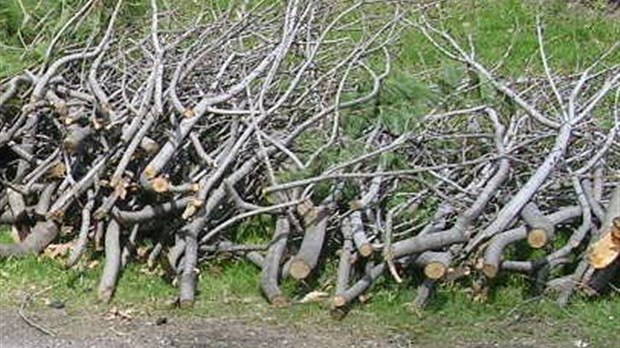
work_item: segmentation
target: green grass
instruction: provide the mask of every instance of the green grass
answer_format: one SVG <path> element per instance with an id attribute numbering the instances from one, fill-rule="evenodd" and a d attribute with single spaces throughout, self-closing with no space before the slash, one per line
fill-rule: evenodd
<path id="1" fill-rule="evenodd" d="M 0 58 L 0 78 L 12 75 L 43 61 L 47 48 L 53 37 L 85 1 L 83 0 L 42 1 L 34 0 L 0 0 L 0 47 L 2 51 Z M 101 29 L 102 15 L 100 8 L 96 8 L 83 21 L 78 28 L 67 30 L 65 39 L 61 40 L 58 46 L 62 46 L 68 42 L 84 44 L 91 35 L 95 34 Z"/>
<path id="2" fill-rule="evenodd" d="M 597 347 L 612 347 L 616 326 L 614 318 L 620 313 L 620 298 L 618 294 L 598 300 L 577 299 L 566 309 L 559 309 L 550 298 L 531 299 L 527 297 L 524 282 L 516 278 L 504 283 L 483 303 L 474 302 L 463 287 L 443 286 L 432 300 L 428 309 L 420 312 L 411 311 L 409 303 L 415 295 L 415 284 L 398 285 L 386 276 L 371 291 L 371 300 L 366 305 L 356 304 L 338 326 L 363 329 L 367 335 L 381 334 L 400 335 L 415 343 L 429 345 L 440 340 L 446 344 L 461 342 L 507 342 L 515 337 L 521 339 L 531 338 L 550 344 L 568 344 L 577 339 L 585 340 Z M 326 304 L 296 304 L 286 308 L 273 308 L 267 305 L 259 290 L 259 270 L 246 262 L 229 262 L 202 268 L 198 288 L 198 301 L 192 310 L 175 310 L 167 303 L 178 290 L 158 276 L 144 274 L 141 265 L 131 265 L 124 272 L 111 305 L 123 309 L 131 309 L 136 313 L 163 313 L 167 315 L 239 318 L 250 321 L 264 321 L 268 323 L 287 323 L 300 327 L 335 325 Z M 0 303 L 4 306 L 17 306 L 23 293 L 39 293 L 40 306 L 43 299 L 57 299 L 65 302 L 69 310 L 77 311 L 81 308 L 90 308 L 97 312 L 105 312 L 107 306 L 96 301 L 96 289 L 101 267 L 65 270 L 58 260 L 34 256 L 19 260 L 11 259 L 0 261 Z M 313 288 L 287 281 L 284 288 L 291 297 L 298 298 Z"/>
<path id="3" fill-rule="evenodd" d="M 536 33 L 536 16 L 540 14 L 544 29 L 545 47 L 553 69 L 562 72 L 574 72 L 593 62 L 600 54 L 610 48 L 620 38 L 620 22 L 604 10 L 558 0 L 543 1 L 523 0 L 467 0 L 451 2 L 440 11 L 433 11 L 430 20 L 434 25 L 438 24 L 456 38 L 468 50 L 467 36 L 471 34 L 474 44 L 476 55 L 482 62 L 492 66 L 498 63 L 507 51 L 511 53 L 504 59 L 500 71 L 508 75 L 519 76 L 542 72 L 539 55 Z M 446 63 L 444 58 L 423 36 L 419 31 L 413 30 L 406 34 L 402 42 L 398 58 L 402 66 L 417 71 L 425 69 L 436 69 Z"/>
<path id="4" fill-rule="evenodd" d="M 84 0 L 58 0 L 52 1 L 30 0 L 0 0 L 0 80 L 42 63 L 47 49 L 52 39 L 72 16 L 88 1 Z M 103 0 L 98 2 L 88 11 L 88 15 L 69 26 L 55 47 L 55 57 L 62 55 L 66 46 L 88 46 L 102 34 L 108 23 L 109 17 L 117 0 Z M 182 26 L 196 21 L 195 14 L 209 10 L 209 14 L 226 11 L 229 6 L 236 6 L 242 2 L 237 0 L 212 0 L 206 1 L 184 0 L 158 0 L 159 12 L 167 11 L 168 16 L 160 16 L 160 29 L 170 29 L 169 19 L 173 19 Z M 120 30 L 128 29 L 135 33 L 144 32 L 149 29 L 151 10 L 150 0 L 125 0 L 115 27 Z M 208 14 L 204 20 L 210 19 Z M 249 3 L 250 7 L 255 1 Z"/>

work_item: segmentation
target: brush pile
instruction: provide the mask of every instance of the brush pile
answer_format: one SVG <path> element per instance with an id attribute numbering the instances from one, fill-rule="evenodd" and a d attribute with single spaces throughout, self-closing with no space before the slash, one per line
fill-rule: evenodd
<path id="1" fill-rule="evenodd" d="M 194 303 L 199 267 L 222 255 L 248 259 L 261 268 L 261 290 L 269 302 L 282 306 L 290 302 L 279 286 L 286 276 L 303 282 L 320 275 L 331 260 L 338 263 L 331 301 L 333 309 L 345 309 L 383 275 L 401 279 L 423 273 L 416 305 L 425 305 L 435 285 L 443 281 L 483 284 L 505 272 L 525 272 L 540 285 L 540 290 L 557 289 L 563 304 L 577 288 L 601 292 L 618 272 L 620 193 L 618 178 L 620 166 L 620 66 L 607 64 L 607 55 L 574 76 L 554 75 L 548 67 L 540 23 L 537 28 L 544 77 L 504 80 L 480 62 L 453 37 L 422 20 L 412 24 L 396 4 L 295 1 L 196 15 L 195 22 L 181 30 L 165 29 L 161 21 L 173 21 L 176 14 L 162 11 L 151 1 L 152 18 L 145 31 L 116 28 L 122 0 L 110 12 L 107 26 L 87 48 L 65 47 L 56 59 L 0 83 L 0 223 L 11 225 L 19 242 L 0 245 L 0 258 L 42 253 L 51 243 L 71 243 L 66 267 L 73 267 L 95 250 L 104 249 L 105 259 L 98 292 L 103 301 L 112 297 L 120 272 L 132 259 L 154 265 L 164 263 L 179 286 L 179 302 L 183 307 Z M 403 30 L 420 30 L 438 50 L 470 72 L 454 94 L 492 93 L 496 97 L 477 104 L 438 103 L 428 115 L 410 116 L 415 130 L 398 134 L 387 131 L 378 118 L 356 135 L 344 130 L 344 123 L 372 112 L 391 67 L 398 34 Z M 259 218 L 273 228 L 268 243 L 250 243 L 239 236 L 240 225 Z M 77 15 L 66 23 L 68 28 L 81 18 Z M 591 262 L 587 247 L 595 244 Z"/>

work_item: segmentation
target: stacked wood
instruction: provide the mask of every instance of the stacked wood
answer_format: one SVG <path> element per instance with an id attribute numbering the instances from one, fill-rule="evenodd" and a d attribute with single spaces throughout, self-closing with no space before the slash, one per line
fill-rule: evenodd
<path id="1" fill-rule="evenodd" d="M 548 67 L 540 24 L 537 31 L 545 77 L 523 81 L 504 80 L 480 62 L 453 37 L 425 22 L 410 23 L 395 2 L 391 16 L 372 16 L 373 2 L 337 4 L 311 1 L 294 1 L 203 16 L 180 32 L 161 28 L 165 16 L 151 0 L 152 16 L 148 33 L 117 31 L 116 21 L 123 2 L 118 1 L 98 42 L 82 49 L 58 49 L 57 59 L 0 83 L 0 143 L 1 159 L 0 222 L 14 226 L 20 242 L 0 245 L 0 258 L 40 253 L 64 231 L 75 241 L 66 266 L 78 264 L 88 248 L 102 248 L 106 257 L 98 293 L 103 300 L 111 299 L 120 273 L 135 254 L 136 246 L 148 241 L 153 246 L 145 260 L 151 266 L 165 263 L 179 287 L 179 304 L 189 307 L 195 302 L 199 268 L 222 253 L 247 258 L 261 269 L 261 289 L 269 302 L 281 306 L 291 302 L 280 288 L 283 277 L 304 282 L 324 272 L 329 262 L 338 262 L 332 307 L 343 310 L 387 273 L 399 281 L 415 272 L 423 276 L 416 304 L 425 304 L 436 284 L 477 273 L 493 279 L 503 272 L 526 272 L 538 279 L 574 259 L 580 264 L 574 273 L 542 281 L 553 289 L 559 284 L 607 284 L 599 271 L 617 258 L 619 192 L 620 68 L 604 66 L 605 56 L 574 76 L 554 76 Z M 439 102 L 432 111 L 415 119 L 415 131 L 393 134 L 378 120 L 358 135 L 345 133 L 343 123 L 372 108 L 390 72 L 395 39 L 402 30 L 420 30 L 439 51 L 469 70 L 478 82 L 467 80 L 457 89 L 461 94 L 480 88 L 480 80 L 492 88 L 498 102 L 465 106 Z M 271 216 L 273 230 L 262 245 L 249 244 L 235 234 L 241 223 L 260 216 Z M 583 249 L 590 244 L 593 269 L 583 257 Z M 534 259 L 522 256 L 535 248 L 545 255 Z M 562 297 L 569 297 L 575 287 L 563 287 Z M 595 115 L 604 115 L 613 121 L 610 127 Z"/>

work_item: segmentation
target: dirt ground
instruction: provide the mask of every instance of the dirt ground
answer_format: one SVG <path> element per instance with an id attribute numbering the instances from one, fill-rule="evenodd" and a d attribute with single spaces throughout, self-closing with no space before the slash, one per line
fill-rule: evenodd
<path id="1" fill-rule="evenodd" d="M 164 317 L 153 317 L 123 318 L 123 314 L 116 315 L 108 314 L 69 314 L 62 310 L 48 310 L 28 311 L 27 318 L 53 333 L 53 337 L 45 334 L 25 322 L 16 308 L 1 308 L 0 313 L 0 347 L 5 348 L 90 347 L 232 347 L 305 347 L 309 348 L 330 347 L 397 347 L 392 342 L 378 338 L 358 338 L 352 333 L 334 329 L 311 328 L 301 331 L 296 329 L 269 325 L 260 323 L 248 323 L 239 320 L 189 317 L 166 317 L 166 322 L 162 323 Z"/>
<path id="2" fill-rule="evenodd" d="M 414 344 L 402 335 L 389 334 L 385 337 L 373 337 L 364 332 L 363 328 L 347 329 L 331 322 L 325 325 L 300 328 L 277 326 L 265 323 L 251 323 L 236 319 L 206 318 L 191 316 L 166 317 L 165 324 L 162 316 L 139 315 L 130 317 L 125 313 L 68 313 L 63 309 L 30 309 L 25 313 L 27 319 L 52 332 L 54 336 L 47 335 L 30 325 L 20 316 L 17 308 L 0 308 L 0 348 L 51 348 L 70 347 L 75 348 L 140 347 L 228 347 L 232 348 L 247 347 L 291 347 L 302 348 L 345 347 L 394 348 L 398 347 L 431 348 L 430 346 Z M 446 347 L 485 348 L 499 347 L 514 348 L 532 348 L 536 347 L 553 348 L 560 347 L 533 340 L 515 340 L 507 342 L 465 342 L 443 346 L 438 342 L 432 345 L 437 348 Z"/>

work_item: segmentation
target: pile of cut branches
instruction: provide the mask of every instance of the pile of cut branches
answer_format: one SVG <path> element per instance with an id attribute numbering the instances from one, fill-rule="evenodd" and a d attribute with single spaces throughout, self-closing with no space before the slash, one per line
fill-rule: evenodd
<path id="1" fill-rule="evenodd" d="M 115 29 L 122 0 L 110 11 L 106 29 L 86 48 L 49 47 L 58 58 L 1 83 L 0 106 L 0 223 L 11 225 L 19 242 L 0 245 L 0 258 L 42 253 L 53 242 L 66 241 L 72 246 L 65 265 L 72 268 L 92 250 L 104 250 L 105 260 L 99 288 L 100 298 L 110 300 L 122 268 L 133 259 L 145 261 L 151 267 L 164 262 L 179 287 L 179 303 L 185 306 L 194 303 L 198 268 L 221 254 L 248 259 L 261 268 L 261 289 L 268 301 L 278 306 L 290 302 L 279 286 L 285 277 L 303 282 L 324 272 L 325 261 L 338 259 L 331 305 L 337 311 L 346 308 L 384 274 L 400 281 L 421 269 L 423 276 L 415 303 L 425 305 L 435 285 L 443 281 L 481 282 L 484 287 L 501 272 L 526 272 L 544 289 L 559 289 L 562 304 L 578 288 L 601 292 L 618 272 L 618 219 L 620 215 L 620 188 L 618 184 L 620 112 L 620 66 L 607 64 L 613 48 L 587 68 L 572 76 L 555 76 L 548 66 L 540 22 L 537 29 L 544 77 L 507 81 L 477 60 L 472 46 L 464 49 L 456 39 L 423 20 L 412 23 L 397 4 L 296 1 L 197 14 L 194 22 L 178 31 L 162 25 L 175 20 L 174 13 L 162 12 L 152 0 L 150 24 L 145 32 Z M 343 131 L 343 122 L 371 109 L 390 70 L 394 44 L 401 30 L 420 30 L 438 50 L 470 72 L 457 90 L 460 95 L 490 89 L 495 97 L 483 104 L 457 107 L 450 103 L 438 103 L 431 112 L 416 119 L 415 131 L 394 134 L 375 121 L 357 137 Z M 238 236 L 238 227 L 249 219 L 272 217 L 270 242 L 250 244 Z M 586 257 L 592 244 L 592 262 Z M 77 14 L 66 26 L 79 21 Z M 136 252 L 150 246 L 146 254 Z"/>

